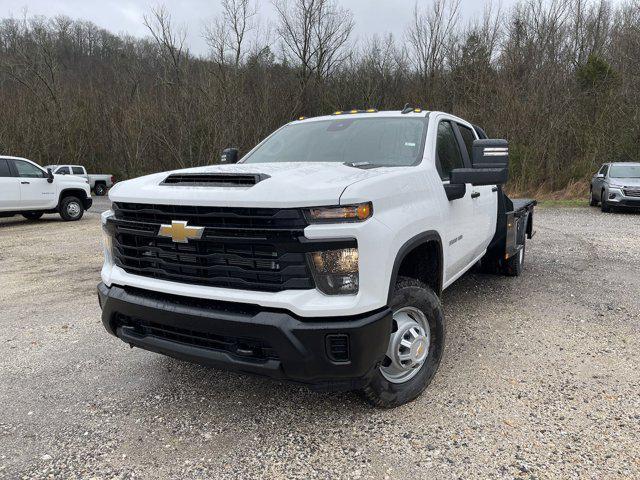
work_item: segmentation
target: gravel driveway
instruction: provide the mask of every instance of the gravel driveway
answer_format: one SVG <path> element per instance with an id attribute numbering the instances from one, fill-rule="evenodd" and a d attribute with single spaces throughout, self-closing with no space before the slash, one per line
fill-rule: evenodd
<path id="1" fill-rule="evenodd" d="M 448 325 L 448 342 L 441 368 L 430 388 L 414 403 L 389 411 L 372 410 L 354 394 L 318 394 L 296 386 L 200 367 L 129 347 L 103 331 L 95 291 L 101 263 L 100 231 L 98 213 L 89 213 L 78 223 L 62 223 L 56 215 L 32 223 L 19 218 L 0 220 L 0 478 L 403 478 L 640 478 L 640 214 L 603 214 L 595 208 L 538 209 L 535 238 L 527 244 L 527 262 L 523 276 L 516 279 L 473 274 L 465 276 L 446 292 L 443 299 Z"/>

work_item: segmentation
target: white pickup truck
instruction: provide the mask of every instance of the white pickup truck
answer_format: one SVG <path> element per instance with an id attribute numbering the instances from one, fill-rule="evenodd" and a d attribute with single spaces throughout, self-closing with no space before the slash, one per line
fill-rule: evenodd
<path id="1" fill-rule="evenodd" d="M 400 112 L 354 111 L 295 121 L 277 130 L 236 163 L 162 173 L 118 183 L 111 191 L 112 209 L 102 215 L 105 256 L 98 293 L 105 328 L 128 344 L 189 361 L 299 382 L 321 389 L 361 390 L 366 400 L 378 407 L 394 407 L 415 399 L 427 386 L 438 368 L 445 346 L 445 321 L 439 298 L 442 292 L 478 262 L 488 271 L 519 276 L 524 261 L 525 239 L 532 236 L 534 200 L 511 201 L 500 188 L 508 176 L 508 142 L 487 139 L 481 129 L 451 114 L 407 108 Z M 237 162 L 237 149 L 223 151 L 223 162 Z"/>
<path id="2" fill-rule="evenodd" d="M 115 183 L 115 178 L 113 175 L 105 174 L 88 174 L 84 166 L 77 165 L 51 165 L 44 167 L 47 169 L 51 169 L 55 175 L 70 175 L 82 177 L 87 180 L 91 188 L 97 196 L 104 196 L 107 192 Z"/>
<path id="3" fill-rule="evenodd" d="M 89 209 L 92 204 L 89 184 L 84 178 L 70 176 L 68 177 L 55 175 L 49 170 L 44 169 L 32 161 L 20 157 L 0 156 L 0 217 L 9 217 L 17 215 L 21 215 L 30 220 L 36 220 L 46 213 L 58 213 L 66 221 L 76 221 L 82 218 L 84 211 Z"/>

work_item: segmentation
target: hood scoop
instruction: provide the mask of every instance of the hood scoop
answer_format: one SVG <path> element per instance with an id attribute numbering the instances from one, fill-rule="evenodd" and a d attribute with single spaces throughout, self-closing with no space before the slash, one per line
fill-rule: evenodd
<path id="1" fill-rule="evenodd" d="M 270 177 L 264 174 L 249 174 L 227 173 L 178 173 L 169 175 L 160 185 L 183 186 L 228 187 L 250 187 Z"/>

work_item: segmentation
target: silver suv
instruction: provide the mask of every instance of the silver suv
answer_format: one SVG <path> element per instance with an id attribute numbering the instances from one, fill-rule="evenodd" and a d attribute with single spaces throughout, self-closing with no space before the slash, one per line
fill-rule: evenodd
<path id="1" fill-rule="evenodd" d="M 609 212 L 612 207 L 623 207 L 640 208 L 640 163 L 624 162 L 626 163 L 605 163 L 593 177 L 591 181 L 590 196 L 590 206 L 597 206 L 599 202 L 603 212 Z"/>

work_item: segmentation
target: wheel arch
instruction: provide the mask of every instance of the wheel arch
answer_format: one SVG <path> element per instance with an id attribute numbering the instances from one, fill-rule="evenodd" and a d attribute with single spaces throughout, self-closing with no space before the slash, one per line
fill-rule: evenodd
<path id="1" fill-rule="evenodd" d="M 66 188 L 61 191 L 59 195 L 58 202 L 58 207 L 59 207 L 63 199 L 70 196 L 74 196 L 80 198 L 78 199 L 83 200 L 87 198 L 87 194 L 83 189 L 79 188 Z"/>
<path id="2" fill-rule="evenodd" d="M 430 230 L 419 234 L 406 241 L 399 250 L 394 261 L 388 292 L 387 303 L 390 301 L 396 283 L 399 276 L 409 271 L 413 270 L 413 275 L 408 275 L 422 281 L 433 288 L 436 295 L 440 296 L 443 286 L 443 275 L 444 267 L 442 241 L 439 233 L 434 230 Z M 427 264 L 408 264 L 404 262 L 407 260 L 419 260 L 426 257 L 432 260 Z"/>

